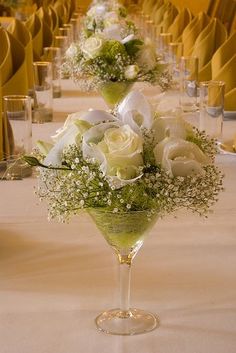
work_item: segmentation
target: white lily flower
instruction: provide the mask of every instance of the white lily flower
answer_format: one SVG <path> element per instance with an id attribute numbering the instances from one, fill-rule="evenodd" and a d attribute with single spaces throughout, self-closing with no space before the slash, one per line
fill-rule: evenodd
<path id="1" fill-rule="evenodd" d="M 151 105 L 142 93 L 137 91 L 132 91 L 126 96 L 118 107 L 118 115 L 121 121 L 125 124 L 130 124 L 135 131 L 140 130 L 140 128 L 145 128 L 150 129 L 153 123 L 154 113 Z"/>

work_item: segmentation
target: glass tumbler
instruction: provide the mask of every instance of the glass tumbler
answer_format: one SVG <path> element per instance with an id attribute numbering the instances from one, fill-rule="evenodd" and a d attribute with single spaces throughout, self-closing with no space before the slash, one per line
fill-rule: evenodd
<path id="1" fill-rule="evenodd" d="M 215 138 L 220 140 L 222 136 L 223 123 L 224 113 L 224 102 L 225 82 L 221 81 L 205 81 L 200 83 L 199 87 L 200 99 L 200 122 L 199 124 L 200 130 L 204 130 L 211 138 Z"/>
<path id="2" fill-rule="evenodd" d="M 6 170 L 4 174 L 4 177 L 9 180 L 19 180 L 32 174 L 32 170 L 30 166 L 22 159 L 22 156 L 31 152 L 32 146 L 32 126 L 31 103 L 31 97 L 22 95 L 9 95 L 3 97 L 3 108 L 4 120 L 7 121 L 8 126 L 6 134 L 5 134 L 7 141 L 5 141 L 7 148 L 5 156 L 6 162 Z"/>
<path id="3" fill-rule="evenodd" d="M 47 122 L 51 122 L 53 117 L 53 100 L 52 77 L 52 63 L 47 61 L 40 62 L 33 62 L 34 82 L 34 107 L 33 122 L 42 123 Z"/>
<path id="4" fill-rule="evenodd" d="M 169 70 L 172 77 L 173 83 L 175 88 L 179 88 L 180 86 L 179 82 L 180 80 L 180 58 L 182 57 L 183 53 L 183 43 L 181 42 L 170 42 L 168 48 L 169 46 L 169 53 L 168 57 L 169 65 Z"/>
<path id="5" fill-rule="evenodd" d="M 180 60 L 180 98 L 179 100 L 180 106 L 183 112 L 193 112 L 198 110 L 198 99 L 197 101 L 198 93 L 198 68 L 199 62 L 198 57 L 190 57 L 192 56 L 184 57 L 182 56 Z"/>
<path id="6" fill-rule="evenodd" d="M 61 97 L 61 79 L 60 75 L 61 59 L 61 51 L 59 47 L 46 47 L 43 49 L 44 53 L 44 60 L 52 63 L 52 78 L 53 94 L 53 98 L 57 98 Z"/>

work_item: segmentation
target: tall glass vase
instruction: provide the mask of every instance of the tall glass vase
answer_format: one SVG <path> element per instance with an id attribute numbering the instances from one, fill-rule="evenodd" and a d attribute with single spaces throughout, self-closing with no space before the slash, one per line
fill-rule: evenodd
<path id="1" fill-rule="evenodd" d="M 130 308 L 130 285 L 131 265 L 133 259 L 141 247 L 148 232 L 154 225 L 159 214 L 146 210 L 142 211 L 134 211 L 123 213 L 114 213 L 102 209 L 90 209 L 89 213 L 98 228 L 108 243 L 114 250 L 119 260 L 120 278 L 120 303 L 118 308 L 105 311 L 98 316 L 95 321 L 98 329 L 106 333 L 117 335 L 133 335 L 151 331 L 158 327 L 158 319 L 154 314 L 135 308 Z"/>
<path id="2" fill-rule="evenodd" d="M 120 103 L 124 97 L 128 94 L 134 84 L 131 82 L 115 82 L 109 81 L 111 82 L 106 82 L 101 85 L 99 91 L 100 93 L 107 105 L 110 109 L 114 109 L 116 105 Z"/>

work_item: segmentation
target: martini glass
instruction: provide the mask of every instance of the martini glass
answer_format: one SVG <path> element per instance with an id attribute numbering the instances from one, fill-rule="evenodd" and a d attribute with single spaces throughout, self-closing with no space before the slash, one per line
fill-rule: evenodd
<path id="1" fill-rule="evenodd" d="M 103 83 L 100 87 L 99 91 L 100 93 L 107 105 L 110 109 L 114 109 L 116 105 L 120 103 L 130 91 L 133 85 L 133 82 L 114 82 L 110 81 L 110 82 Z"/>
<path id="2" fill-rule="evenodd" d="M 158 318 L 154 314 L 135 308 L 130 308 L 130 283 L 131 267 L 132 261 L 141 247 L 148 232 L 154 225 L 159 215 L 148 210 L 140 211 L 133 211 L 121 213 L 116 213 L 107 211 L 101 208 L 88 210 L 90 215 L 107 242 L 115 252 L 119 260 L 120 276 L 120 306 L 115 309 L 107 310 L 99 315 L 95 320 L 98 329 L 106 333 L 117 335 L 133 335 L 148 332 L 154 330 L 159 324 Z"/>

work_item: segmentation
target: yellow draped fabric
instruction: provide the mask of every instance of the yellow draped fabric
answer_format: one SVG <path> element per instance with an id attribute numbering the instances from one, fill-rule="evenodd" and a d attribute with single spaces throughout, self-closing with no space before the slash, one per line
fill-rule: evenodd
<path id="1" fill-rule="evenodd" d="M 221 20 L 221 21 L 226 27 L 229 32 L 233 23 L 236 11 L 236 1 L 234 0 L 210 0 L 209 6 L 208 9 L 208 14 L 212 17 L 216 17 Z"/>
<path id="2" fill-rule="evenodd" d="M 13 65 L 11 51 L 10 41 L 5 30 L 4 29 L 0 27 L 0 41 L 1 45 L 0 56 L 0 85 L 3 86 L 9 79 L 12 75 L 13 71 Z"/>
<path id="3" fill-rule="evenodd" d="M 173 39 L 173 41 L 181 41 L 181 38 L 183 31 L 190 22 L 192 18 L 192 15 L 189 9 L 185 8 L 179 12 L 174 21 L 168 29 L 168 32 L 172 33 Z"/>
<path id="4" fill-rule="evenodd" d="M 59 22 L 59 27 L 60 27 L 64 26 L 62 25 L 68 22 L 69 18 L 68 8 L 66 6 L 63 1 L 57 1 L 53 6 L 53 7 L 56 12 L 58 16 Z"/>
<path id="5" fill-rule="evenodd" d="M 192 56 L 197 56 L 199 59 L 199 80 L 202 81 L 211 79 L 211 59 L 216 50 L 223 44 L 227 37 L 227 32 L 224 26 L 218 19 L 214 18 L 210 22 L 201 32 L 197 38 L 192 52 Z"/>
<path id="6" fill-rule="evenodd" d="M 43 47 L 48 47 L 52 45 L 53 39 L 53 33 L 51 27 L 52 29 L 52 22 L 49 13 L 42 8 L 44 7 L 42 7 L 38 9 L 37 14 L 40 19 L 42 24 L 43 40 Z"/>
<path id="7" fill-rule="evenodd" d="M 153 20 L 156 25 L 158 25 L 162 22 L 165 11 L 167 11 L 168 7 L 168 3 L 163 3 L 156 11 L 153 16 Z"/>
<path id="8" fill-rule="evenodd" d="M 157 0 L 150 13 L 150 17 L 154 22 L 154 19 L 156 11 L 158 11 L 159 8 L 163 5 L 164 1 L 162 0 Z"/>
<path id="9" fill-rule="evenodd" d="M 202 11 L 207 12 L 207 8 L 208 10 L 210 0 L 171 0 L 171 1 L 175 6 L 181 10 L 181 9 L 185 8 L 189 8 L 192 14 L 196 15 L 200 12 Z M 216 0 L 212 0 L 214 1 Z"/>
<path id="10" fill-rule="evenodd" d="M 163 19 L 159 26 L 161 26 L 160 27 L 165 34 L 172 23 L 173 23 L 175 19 L 178 14 L 178 11 L 176 7 L 171 4 L 166 11 L 163 16 Z"/>
<path id="11" fill-rule="evenodd" d="M 155 0 L 147 0 L 145 1 L 144 2 L 142 8 L 144 13 L 148 15 L 150 15 L 150 13 L 151 13 L 154 6 L 156 2 Z"/>
<path id="12" fill-rule="evenodd" d="M 182 40 L 184 48 L 183 51 L 183 55 L 186 56 L 190 56 L 193 50 L 194 45 L 197 38 L 204 28 L 208 25 L 210 21 L 210 18 L 206 13 L 202 12 L 195 17 L 193 19 L 187 26 L 184 30 L 182 34 Z"/>
<path id="13" fill-rule="evenodd" d="M 33 55 L 32 38 L 30 32 L 22 22 L 16 19 L 15 18 L 8 27 L 7 29 L 23 46 L 25 50 L 26 63 L 27 69 L 27 73 L 28 85 L 29 89 L 33 89 Z"/>
<path id="14" fill-rule="evenodd" d="M 58 16 L 56 12 L 52 6 L 50 6 L 48 10 L 49 15 L 51 19 L 52 25 L 52 29 L 51 27 L 54 36 L 57 35 L 59 26 L 59 21 Z"/>
<path id="15" fill-rule="evenodd" d="M 236 44 L 235 46 L 236 40 L 236 32 L 234 32 L 218 49 L 213 56 L 211 64 L 212 68 L 212 80 L 221 80 L 225 82 L 225 110 L 236 110 Z"/>
<path id="16" fill-rule="evenodd" d="M 33 51 L 33 57 L 34 61 L 36 61 L 40 60 L 41 57 L 43 52 L 43 29 L 42 22 L 36 13 L 30 16 L 30 17 L 25 23 L 26 26 L 30 32 L 32 37 Z"/>

